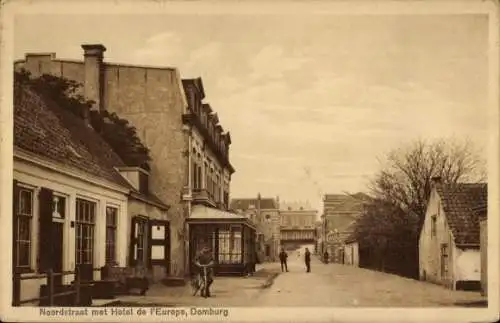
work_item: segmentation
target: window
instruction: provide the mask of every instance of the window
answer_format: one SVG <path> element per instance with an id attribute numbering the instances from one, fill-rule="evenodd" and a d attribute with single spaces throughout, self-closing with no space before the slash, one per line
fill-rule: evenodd
<path id="1" fill-rule="evenodd" d="M 197 172 L 195 188 L 197 189 L 201 189 L 202 187 L 202 167 L 201 165 L 197 165 Z"/>
<path id="2" fill-rule="evenodd" d="M 218 252 L 218 258 L 219 263 L 232 264 L 241 262 L 242 252 L 241 242 L 242 236 L 242 230 L 240 226 L 231 226 L 225 230 L 220 230 L 218 234 L 218 241 L 219 245 Z"/>
<path id="3" fill-rule="evenodd" d="M 220 179 L 219 175 L 216 175 L 216 181 L 215 198 L 216 202 L 220 202 Z"/>
<path id="4" fill-rule="evenodd" d="M 137 223 L 136 230 L 137 243 L 136 248 L 136 258 L 139 262 L 140 261 L 144 262 L 145 256 L 145 247 L 146 227 L 146 222 L 144 221 L 140 221 Z"/>
<path id="5" fill-rule="evenodd" d="M 118 209 L 113 207 L 106 207 L 106 235 L 105 258 L 106 264 L 112 264 L 116 263 L 116 241 L 117 223 L 117 219 Z"/>
<path id="6" fill-rule="evenodd" d="M 146 195 L 149 191 L 149 177 L 148 175 L 141 172 L 139 174 L 139 191 L 142 193 L 146 193 Z"/>
<path id="7" fill-rule="evenodd" d="M 198 173 L 197 170 L 197 165 L 195 161 L 193 159 L 192 161 L 192 188 L 195 189 L 197 188 L 197 177 Z"/>
<path id="8" fill-rule="evenodd" d="M 132 217 L 131 222 L 130 238 L 129 259 L 128 261 L 130 266 L 145 265 L 150 265 L 150 255 L 151 249 L 149 249 L 149 243 L 148 241 L 150 237 L 149 224 L 149 219 L 143 216 L 138 215 Z M 160 231 L 161 234 L 161 228 Z"/>
<path id="9" fill-rule="evenodd" d="M 208 164 L 209 163 L 205 162 L 205 169 L 204 167 L 205 173 L 205 185 L 204 189 L 209 190 L 209 169 Z"/>
<path id="10" fill-rule="evenodd" d="M 448 275 L 448 246 L 445 242 L 444 244 L 441 244 L 441 277 L 447 277 Z"/>
<path id="11" fill-rule="evenodd" d="M 94 235 L 95 217 L 96 203 L 78 198 L 76 200 L 76 263 L 77 265 L 84 264 L 93 264 L 93 259 Z"/>
<path id="12" fill-rule="evenodd" d="M 65 218 L 66 210 L 66 200 L 63 196 L 55 195 L 53 197 L 53 217 L 57 219 L 63 219 Z"/>
<path id="13" fill-rule="evenodd" d="M 436 229 L 437 219 L 436 215 L 433 215 L 431 218 L 431 236 L 434 237 L 436 236 Z"/>
<path id="14" fill-rule="evenodd" d="M 17 232 L 16 243 L 17 253 L 16 266 L 28 268 L 31 266 L 31 252 L 32 248 L 31 241 L 32 228 L 33 210 L 33 191 L 22 187 L 18 192 L 18 210 L 16 218 L 16 228 Z"/>

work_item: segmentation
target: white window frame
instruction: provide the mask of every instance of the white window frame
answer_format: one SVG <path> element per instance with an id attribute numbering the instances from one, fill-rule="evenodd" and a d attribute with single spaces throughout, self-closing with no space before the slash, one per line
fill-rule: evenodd
<path id="1" fill-rule="evenodd" d="M 20 268 L 27 270 L 33 270 L 36 263 L 34 246 L 35 248 L 35 224 L 35 215 L 38 211 L 36 207 L 37 198 L 38 190 L 36 187 L 21 183 L 18 182 L 17 185 L 19 189 L 19 195 L 17 196 L 18 210 L 16 217 L 16 226 L 17 236 L 16 245 L 14 246 L 17 250 L 17 257 L 15 267 Z M 29 248 L 28 265 L 19 265 L 20 256 L 19 249 L 19 234 L 20 236 L 19 227 L 19 222 L 21 203 L 21 190 L 29 191 L 31 194 L 31 214 L 29 222 Z"/>
<path id="2" fill-rule="evenodd" d="M 98 224 L 99 210 L 99 201 L 88 197 L 77 195 L 74 201 L 75 205 L 75 265 L 80 265 L 86 263 L 79 262 L 78 257 L 79 257 L 78 248 L 78 232 L 80 224 L 85 225 L 92 225 L 92 241 L 90 245 L 92 249 L 91 257 L 90 258 L 93 265 L 96 265 L 98 262 L 96 258 L 97 254 L 96 250 L 97 238 L 96 233 L 98 232 L 97 228 Z M 78 221 L 78 209 L 77 204 L 79 200 L 85 202 L 94 204 L 94 216 L 93 223 L 83 222 Z"/>
<path id="3" fill-rule="evenodd" d="M 104 250 L 105 256 L 105 263 L 111 263 L 115 264 L 118 263 L 118 236 L 120 221 L 119 222 L 120 214 L 120 208 L 118 205 L 107 203 L 105 206 L 104 224 L 105 228 L 105 246 Z M 115 215 L 114 232 L 114 243 L 113 258 L 112 262 L 108 261 L 107 257 L 108 255 L 108 208 L 112 208 L 116 211 Z"/>

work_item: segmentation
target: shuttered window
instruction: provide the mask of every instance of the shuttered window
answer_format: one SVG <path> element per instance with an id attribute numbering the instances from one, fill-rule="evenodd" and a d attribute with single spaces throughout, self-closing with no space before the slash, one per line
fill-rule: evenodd
<path id="1" fill-rule="evenodd" d="M 135 216 L 132 218 L 131 229 L 129 259 L 129 263 L 131 266 L 142 265 L 147 265 L 149 262 L 147 249 L 148 247 L 148 219 L 144 217 L 140 216 Z"/>

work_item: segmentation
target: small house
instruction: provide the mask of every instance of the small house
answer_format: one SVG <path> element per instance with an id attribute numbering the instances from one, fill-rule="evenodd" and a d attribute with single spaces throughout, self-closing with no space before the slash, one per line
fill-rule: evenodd
<path id="1" fill-rule="evenodd" d="M 451 289 L 476 290 L 480 289 L 481 273 L 480 232 L 479 218 L 475 210 L 478 206 L 487 205 L 487 183 L 465 183 L 447 184 L 442 182 L 440 178 L 432 178 L 432 187 L 423 225 L 420 233 L 419 244 L 419 271 L 420 279 L 446 286 Z"/>
<path id="2" fill-rule="evenodd" d="M 488 246 L 487 223 L 487 209 L 486 205 L 482 205 L 476 209 L 477 215 L 479 216 L 480 226 L 480 236 L 481 268 L 481 292 L 483 296 L 487 296 L 488 293 L 487 288 L 488 278 L 487 280 L 488 270 Z"/>
<path id="3" fill-rule="evenodd" d="M 135 264 L 134 260 L 143 259 L 143 266 L 159 273 L 153 277 L 166 275 L 168 264 L 168 245 L 169 237 L 165 231 L 167 206 L 144 187 L 146 180 L 140 185 L 133 177 L 142 171 L 128 169 L 122 160 L 86 120 L 79 117 L 39 94 L 28 86 L 16 84 L 14 88 L 13 191 L 12 236 L 12 271 L 20 282 L 20 286 L 13 289 L 13 301 L 14 305 L 29 304 L 27 300 L 35 300 L 46 293 L 47 279 L 44 275 L 51 271 L 58 274 L 53 282 L 56 291 L 70 284 L 75 279 L 74 272 L 78 269 L 82 280 L 101 280 L 101 269 L 107 265 L 126 267 Z M 144 219 L 162 219 L 156 222 L 144 222 L 152 226 L 143 229 L 133 221 L 138 214 Z M 165 239 L 151 238 L 151 234 L 156 234 L 159 227 Z M 160 254 L 154 244 L 159 244 L 164 252 Z M 26 279 L 34 274 L 36 279 Z M 150 227 L 156 229 L 152 233 Z"/>

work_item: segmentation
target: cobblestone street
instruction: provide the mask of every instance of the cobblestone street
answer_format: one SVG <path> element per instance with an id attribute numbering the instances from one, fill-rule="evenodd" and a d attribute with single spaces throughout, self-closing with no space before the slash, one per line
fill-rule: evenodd
<path id="1" fill-rule="evenodd" d="M 119 298 L 120 304 L 127 304 L 153 306 L 225 306 L 229 307 L 250 306 L 306 306 L 351 307 L 429 307 L 452 306 L 476 306 L 481 303 L 484 307 L 486 299 L 477 292 L 454 291 L 446 289 L 440 286 L 379 272 L 337 264 L 323 264 L 317 258 L 313 257 L 312 262 L 312 273 L 306 273 L 304 264 L 297 256 L 291 255 L 288 263 L 289 272 L 280 273 L 269 288 L 262 287 L 270 280 L 272 273 L 280 272 L 279 263 L 274 263 L 262 265 L 260 270 L 254 277 L 217 277 L 213 287 L 213 297 L 205 299 L 200 297 L 192 297 L 190 286 L 180 287 L 173 287 L 155 286 L 148 292 L 147 296 L 125 296 Z"/>
<path id="2" fill-rule="evenodd" d="M 289 265 L 289 272 L 279 275 L 271 288 L 262 292 L 254 305 L 261 306 L 327 306 L 350 307 L 425 307 L 448 306 L 461 306 L 458 304 L 472 304 L 484 302 L 485 298 L 478 292 L 451 291 L 439 286 L 393 275 L 339 264 L 323 264 L 316 258 L 312 258 L 311 273 L 306 273 L 304 264 L 293 256 Z"/>

